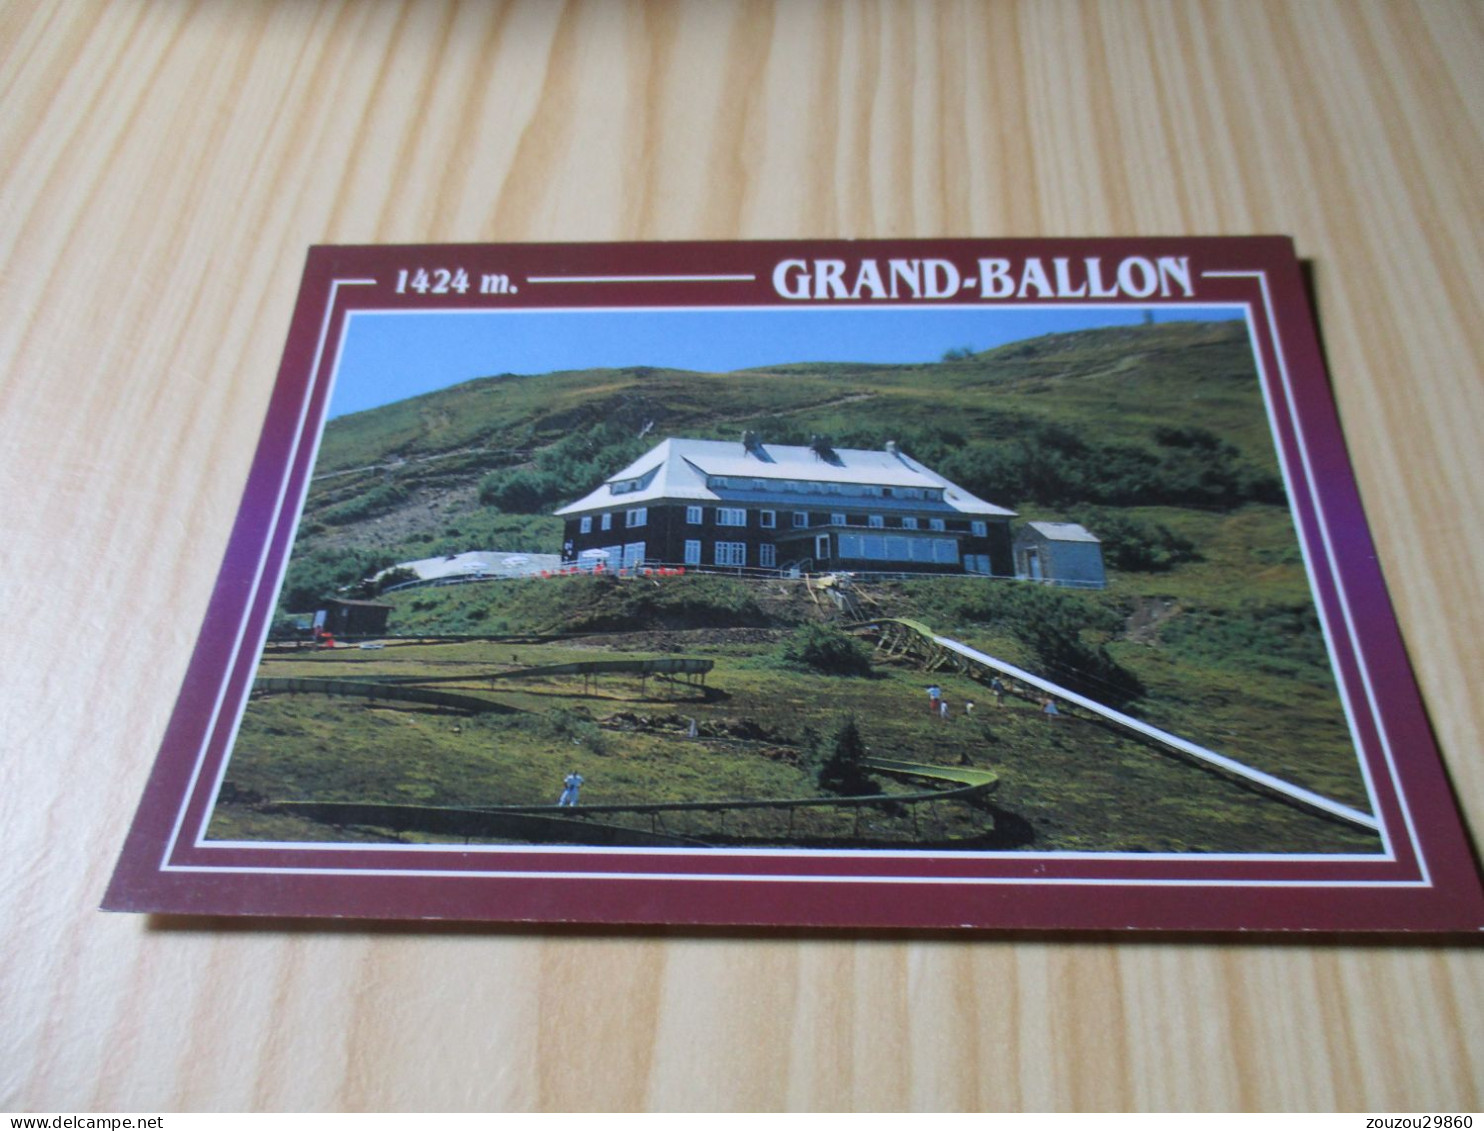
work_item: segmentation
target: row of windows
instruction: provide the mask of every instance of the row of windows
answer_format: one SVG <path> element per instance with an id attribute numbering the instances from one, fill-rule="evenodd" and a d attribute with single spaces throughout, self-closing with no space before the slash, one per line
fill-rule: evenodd
<path id="1" fill-rule="evenodd" d="M 717 526 L 744 527 L 748 525 L 748 512 L 742 508 L 716 507 L 716 522 Z M 638 507 L 622 512 L 625 528 L 632 529 L 647 526 L 647 507 Z M 695 505 L 686 507 L 686 522 L 692 526 L 704 523 L 704 507 Z M 777 512 L 770 510 L 757 511 L 760 528 L 771 529 L 777 527 Z M 791 525 L 795 528 L 806 528 L 810 526 L 810 512 L 791 511 Z M 913 530 L 920 529 L 920 520 L 912 515 L 900 518 L 900 529 Z M 845 526 L 850 525 L 844 512 L 832 512 L 829 517 L 829 526 Z M 973 536 L 984 537 L 987 533 L 987 522 L 974 520 L 970 525 Z M 880 529 L 885 527 L 885 517 L 881 515 L 868 515 L 866 524 L 869 528 Z M 600 531 L 612 529 L 614 512 L 598 515 Z M 593 516 L 582 516 L 579 525 L 580 533 L 587 534 L 593 532 Z M 927 530 L 942 532 L 946 529 L 945 519 L 929 518 Z"/>
<path id="2" fill-rule="evenodd" d="M 626 568 L 640 565 L 646 560 L 647 544 L 641 541 L 581 551 L 578 555 L 578 563 L 586 568 L 592 568 L 601 564 L 606 568 Z"/>
<path id="3" fill-rule="evenodd" d="M 647 557 L 647 543 L 633 542 L 582 551 L 578 554 L 578 563 L 589 569 L 600 564 L 608 568 L 626 568 L 642 565 Z M 712 564 L 719 565 L 744 566 L 748 564 L 748 545 L 744 542 L 717 541 L 712 546 Z M 700 566 L 703 562 L 703 543 L 699 540 L 686 540 L 684 544 L 684 564 Z M 758 547 L 758 566 L 769 568 L 777 566 L 776 547 L 768 543 Z"/>
<path id="4" fill-rule="evenodd" d="M 748 546 L 745 542 L 716 541 L 712 548 L 712 564 L 720 566 L 746 566 Z M 688 565 L 703 565 L 703 546 L 701 540 L 686 540 L 684 544 L 684 563 Z M 777 566 L 776 547 L 771 544 L 763 544 L 758 547 L 758 566 L 765 568 L 773 568 Z"/>
<path id="5" fill-rule="evenodd" d="M 731 476 L 708 476 L 707 485 L 711 489 L 768 491 L 776 493 L 823 494 L 851 497 L 865 497 L 941 501 L 943 497 L 943 490 L 938 488 L 898 487 L 830 482 L 769 479 Z"/>
<path id="6" fill-rule="evenodd" d="M 623 513 L 625 528 L 633 528 L 642 527 L 647 524 L 647 507 L 631 508 Z M 605 531 L 612 529 L 614 514 L 610 512 L 599 515 L 600 522 L 599 529 Z M 580 533 L 584 534 L 591 533 L 593 529 L 593 516 L 583 516 L 580 520 Z"/>
<path id="7" fill-rule="evenodd" d="M 898 536 L 847 534 L 838 537 L 838 558 L 850 560 L 871 560 L 944 565 L 958 562 L 956 542 L 952 539 L 911 539 Z M 600 564 L 608 568 L 628 568 L 642 565 L 646 559 L 647 544 L 641 541 L 582 551 L 578 556 L 579 563 L 589 568 Z M 712 544 L 711 564 L 718 566 L 748 566 L 747 542 L 717 541 Z M 698 566 L 704 564 L 702 540 L 685 540 L 684 545 L 684 564 Z M 987 555 L 965 555 L 961 561 L 966 572 L 987 574 L 991 571 Z M 757 566 L 764 568 L 777 568 L 777 548 L 770 543 L 757 546 Z"/>
<path id="8" fill-rule="evenodd" d="M 959 561 L 956 541 L 952 539 L 911 539 L 902 537 L 841 534 L 838 539 L 837 557 L 846 560 L 867 560 L 922 564 L 951 565 Z M 716 541 L 712 547 L 712 564 L 720 566 L 748 566 L 748 543 L 742 542 Z M 701 540 L 686 540 L 684 544 L 684 562 L 688 565 L 703 565 L 703 544 Z M 965 555 L 961 560 L 966 572 L 991 573 L 988 555 Z M 771 544 L 758 545 L 758 567 L 773 568 L 777 566 L 776 547 Z M 820 553 L 827 553 L 827 547 L 821 546 Z"/>
<path id="9" fill-rule="evenodd" d="M 958 544 L 954 538 L 909 538 L 901 536 L 843 533 L 838 536 L 838 556 L 843 559 L 852 559 L 943 564 L 954 564 L 958 559 Z"/>
<path id="10" fill-rule="evenodd" d="M 745 527 L 748 523 L 746 510 L 742 508 L 717 507 L 716 512 L 716 524 L 720 526 Z M 777 512 L 770 510 L 758 510 L 758 524 L 762 529 L 777 528 Z M 704 506 L 687 506 L 686 511 L 687 524 L 698 525 L 704 523 Z M 806 528 L 810 526 L 810 512 L 795 511 L 790 514 L 792 528 Z M 900 529 L 919 530 L 921 520 L 913 515 L 900 518 Z M 831 512 L 828 524 L 834 526 L 849 526 L 847 513 Z M 871 528 L 885 528 L 885 515 L 867 515 L 866 525 Z M 987 536 L 987 522 L 975 521 L 970 524 L 973 535 L 981 537 Z M 941 518 L 929 518 L 927 529 L 940 532 L 946 530 L 946 521 Z"/>

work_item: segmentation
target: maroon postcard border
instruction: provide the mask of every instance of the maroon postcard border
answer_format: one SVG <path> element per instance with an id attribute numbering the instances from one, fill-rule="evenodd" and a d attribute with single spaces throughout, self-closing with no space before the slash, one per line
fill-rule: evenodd
<path id="1" fill-rule="evenodd" d="M 1291 242 L 1279 236 L 1111 240 L 942 240 L 315 247 L 310 251 L 275 390 L 225 559 L 180 696 L 103 905 L 108 910 L 182 913 L 604 923 L 841 927 L 1224 931 L 1476 931 L 1484 927 L 1484 901 L 1474 856 L 1448 785 L 1367 529 Z M 487 851 L 193 844 L 188 831 L 202 822 L 229 751 L 232 724 L 248 689 L 312 464 L 339 340 L 351 312 L 372 309 L 785 306 L 824 300 L 785 297 L 774 285 L 773 268 L 785 260 L 937 257 L 962 266 L 965 279 L 980 258 L 1121 262 L 1186 256 L 1195 282 L 1194 303 L 1245 303 L 1296 523 L 1332 640 L 1337 679 L 1346 690 L 1388 855 L 1356 858 L 1011 854 L 982 858 L 965 854 L 587 850 Z M 506 275 L 513 286 L 497 296 L 392 294 L 399 270 L 461 266 L 472 276 Z M 1067 296 L 1069 305 L 1132 301 L 1128 295 Z M 1014 303 L 966 292 L 946 301 Z M 1135 295 L 1141 307 L 1178 300 Z"/>

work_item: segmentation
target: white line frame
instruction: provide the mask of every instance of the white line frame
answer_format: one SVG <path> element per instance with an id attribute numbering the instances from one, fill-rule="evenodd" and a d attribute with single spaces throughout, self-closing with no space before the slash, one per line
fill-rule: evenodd
<path id="1" fill-rule="evenodd" d="M 1302 460 L 1305 480 L 1362 678 L 1393 786 L 1403 807 L 1409 839 L 1423 877 L 1418 880 L 1249 880 L 1218 878 L 918 877 L 833 874 L 805 875 L 712 874 L 661 872 L 575 872 L 266 867 L 174 864 L 170 862 L 222 708 L 227 680 L 223 681 L 161 864 L 161 872 L 491 878 L 739 881 L 769 883 L 908 883 L 1184 887 L 1431 888 L 1432 884 L 1368 673 L 1345 591 L 1340 582 L 1324 510 L 1319 504 L 1264 271 L 1207 271 L 1202 277 L 1250 277 L 1259 279 L 1266 318 Z M 1382 854 L 999 852 L 808 849 L 728 849 L 610 848 L 591 846 L 460 845 L 459 854 L 574 855 L 749 857 L 1012 861 L 1268 863 L 1375 865 L 1396 862 L 1385 822 L 1381 820 Z M 345 311 L 324 403 L 328 408 L 352 320 L 359 315 L 395 316 L 535 314 L 565 315 L 603 312 L 768 311 L 780 308 L 742 305 L 689 307 L 469 308 L 442 310 L 395 308 Z M 421 853 L 451 851 L 448 845 L 389 845 L 205 840 L 205 835 L 248 699 L 239 703 L 220 770 L 192 847 L 198 849 Z M 375 284 L 371 279 L 332 280 L 297 431 L 278 491 L 279 516 L 320 371 L 339 286 Z M 1158 308 L 1240 308 L 1245 310 L 1251 348 L 1265 402 L 1269 399 L 1264 364 L 1250 302 L 1228 301 L 1160 303 Z M 756 276 L 576 276 L 527 278 L 527 282 L 751 280 Z M 1373 809 L 1377 808 L 1369 766 L 1362 753 L 1344 681 L 1335 679 Z M 1270 432 L 1291 501 L 1293 494 L 1289 465 L 1272 420 L 1273 405 L 1268 404 Z M 256 600 L 266 568 L 271 532 L 261 552 L 249 604 Z M 1014 309 L 1075 310 L 1075 303 L 1014 303 Z M 1334 665 L 1334 646 L 1322 603 L 1314 593 L 1314 602 Z M 237 668 L 246 621 L 244 616 L 226 670 Z M 1308 547 L 1294 520 L 1313 594 L 1315 580 Z M 982 303 L 944 303 L 931 309 L 994 310 Z M 1097 309 L 1146 309 L 1149 303 L 1097 303 Z M 293 518 L 297 528 L 312 477 L 308 473 Z M 321 419 L 313 443 L 310 472 L 327 422 Z M 285 558 L 277 582 L 280 586 L 288 564 Z M 790 310 L 827 310 L 832 308 L 807 306 Z"/>

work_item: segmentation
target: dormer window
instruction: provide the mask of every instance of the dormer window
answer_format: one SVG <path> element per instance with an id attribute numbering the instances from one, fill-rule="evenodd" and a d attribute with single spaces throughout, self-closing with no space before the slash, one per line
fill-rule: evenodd
<path id="1" fill-rule="evenodd" d="M 637 477 L 614 481 L 609 484 L 609 490 L 612 495 L 621 495 L 641 490 L 648 486 L 654 479 L 659 469 L 658 465 Z"/>

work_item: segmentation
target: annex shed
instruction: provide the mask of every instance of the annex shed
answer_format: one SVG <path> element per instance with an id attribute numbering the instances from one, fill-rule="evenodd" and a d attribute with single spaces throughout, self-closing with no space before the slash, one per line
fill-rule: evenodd
<path id="1" fill-rule="evenodd" d="M 1107 586 L 1100 539 L 1078 523 L 1028 522 L 1019 528 L 1014 537 L 1013 548 L 1016 576 L 1022 579 L 1041 581 L 1063 586 L 1101 589 Z"/>
<path id="2" fill-rule="evenodd" d="M 377 602 L 343 599 L 325 601 L 325 626 L 338 637 L 383 635 L 386 631 L 391 605 Z"/>

